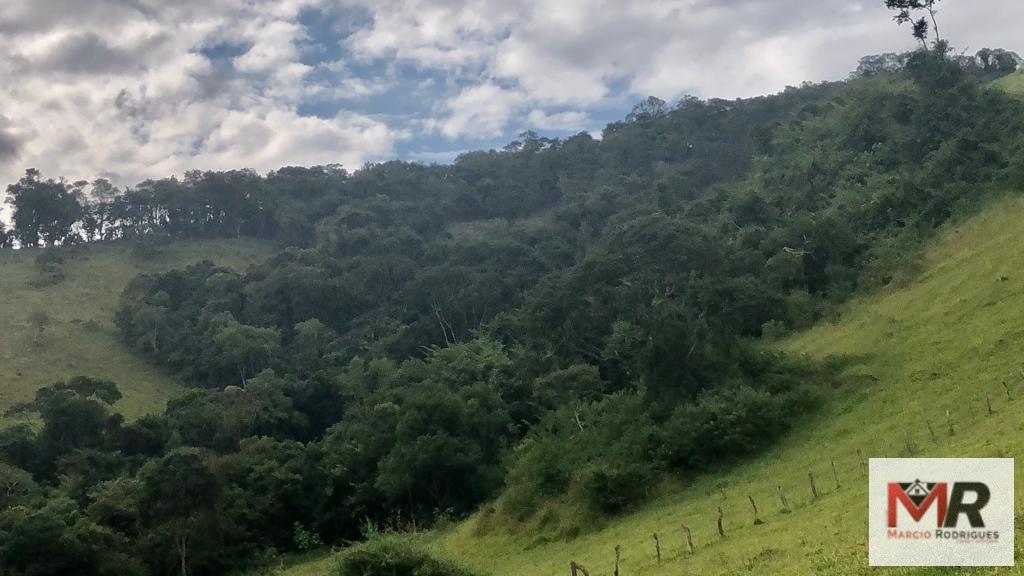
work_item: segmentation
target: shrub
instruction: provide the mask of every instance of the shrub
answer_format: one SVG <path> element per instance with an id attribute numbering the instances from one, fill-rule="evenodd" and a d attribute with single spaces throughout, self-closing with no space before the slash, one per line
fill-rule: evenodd
<path id="1" fill-rule="evenodd" d="M 350 551 L 344 554 L 336 572 L 337 576 L 474 576 L 472 572 L 445 561 L 434 558 L 403 536 L 391 534 L 373 536 L 367 543 L 356 546 Z"/>
<path id="2" fill-rule="evenodd" d="M 29 281 L 30 286 L 36 288 L 42 288 L 58 284 L 64 280 L 66 276 L 65 267 L 65 260 L 64 253 L 57 248 L 49 247 L 42 250 L 35 258 L 34 263 L 36 268 L 37 276 Z"/>
<path id="3" fill-rule="evenodd" d="M 295 522 L 293 526 L 293 543 L 298 550 L 303 551 L 308 551 L 322 546 L 323 542 L 317 533 L 309 531 L 300 522 Z"/>
<path id="4" fill-rule="evenodd" d="M 646 498 L 649 487 L 655 475 L 651 465 L 639 462 L 612 469 L 591 469 L 582 474 L 578 484 L 580 496 L 584 504 L 592 511 L 608 515 L 619 514 L 642 502 Z"/>
<path id="5" fill-rule="evenodd" d="M 737 457 L 750 454 L 777 438 L 790 428 L 795 418 L 805 407 L 801 397 L 808 398 L 808 394 L 801 392 L 774 395 L 764 390 L 758 390 L 746 385 L 738 385 L 706 394 L 697 402 L 679 407 L 665 424 L 665 457 L 673 468 L 693 471 L 707 468 L 711 464 L 722 459 L 723 455 Z"/>

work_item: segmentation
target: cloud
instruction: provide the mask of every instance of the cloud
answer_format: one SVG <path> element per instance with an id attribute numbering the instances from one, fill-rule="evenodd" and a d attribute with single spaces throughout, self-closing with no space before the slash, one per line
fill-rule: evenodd
<path id="1" fill-rule="evenodd" d="M 429 124 L 449 138 L 467 136 L 473 138 L 487 138 L 501 135 L 516 109 L 522 101 L 522 94 L 505 89 L 493 83 L 487 83 L 470 87 L 463 90 L 444 107 L 450 112 L 444 119 Z"/>
<path id="2" fill-rule="evenodd" d="M 86 3 L 69 0 L 16 0 L 0 4 L 0 55 L 0 73 L 9 79 L 0 95 L 0 108 L 8 119 L 0 127 L 0 177 L 10 183 L 27 167 L 39 167 L 46 175 L 85 178 L 114 175 L 119 184 L 133 184 L 144 179 L 180 174 L 189 169 L 223 169 L 249 167 L 264 171 L 282 166 L 339 162 L 353 168 L 371 160 L 393 157 L 396 144 L 408 138 L 407 130 L 358 111 L 344 110 L 325 118 L 299 115 L 301 103 L 336 92 L 368 97 L 380 88 L 355 76 L 337 83 L 309 80 L 315 66 L 303 62 L 300 45 L 308 40 L 307 32 L 298 15 L 317 0 L 184 0 L 167 4 L 140 0 L 102 0 Z"/>
<path id="3" fill-rule="evenodd" d="M 7 0 L 0 3 L 0 75 L 6 80 L 0 94 L 0 180 L 11 182 L 28 166 L 76 179 L 114 173 L 121 185 L 196 168 L 220 169 L 244 167 L 266 170 L 283 165 L 342 162 L 351 168 L 402 153 L 413 159 L 449 158 L 451 151 L 508 141 L 524 127 L 559 135 L 593 128 L 624 115 L 637 100 L 652 94 L 671 101 L 687 93 L 730 98 L 774 92 L 803 81 L 844 78 L 862 55 L 913 48 L 908 29 L 896 27 L 878 0 L 653 0 L 647 3 L 612 0 L 181 0 Z M 1019 50 L 1019 23 L 1024 17 L 1024 4 L 1017 0 L 942 3 L 939 17 L 943 32 L 958 48 L 1002 47 Z"/>
<path id="4" fill-rule="evenodd" d="M 70 35 L 62 39 L 48 52 L 35 62 L 35 66 L 63 73 L 83 74 L 121 73 L 129 71 L 141 64 L 132 53 L 126 50 L 112 47 L 94 32 L 86 32 L 81 34 Z"/>
<path id="5" fill-rule="evenodd" d="M 0 131 L 0 162 L 12 159 L 18 157 L 19 147 L 19 142 L 14 136 L 4 131 Z"/>
<path id="6" fill-rule="evenodd" d="M 458 149 L 456 150 L 422 151 L 412 152 L 408 155 L 411 161 L 429 164 L 451 164 L 460 155 L 471 151 L 467 149 Z"/>
<path id="7" fill-rule="evenodd" d="M 588 119 L 586 112 L 572 111 L 559 112 L 550 114 L 540 109 L 535 109 L 530 111 L 527 116 L 526 121 L 529 127 L 543 130 L 566 131 L 576 131 L 581 130 L 586 126 Z"/>

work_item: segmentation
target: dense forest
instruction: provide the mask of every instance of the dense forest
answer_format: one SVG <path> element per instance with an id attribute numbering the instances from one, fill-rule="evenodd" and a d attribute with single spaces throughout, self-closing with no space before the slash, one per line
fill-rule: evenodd
<path id="1" fill-rule="evenodd" d="M 82 376 L 49 386 L 15 411 L 36 414 L 42 425 L 0 429 L 0 574 L 222 574 L 265 559 L 269 553 L 345 543 L 376 527 L 413 528 L 464 516 L 489 501 L 492 529 L 517 530 L 548 506 L 572 505 L 594 520 L 624 512 L 644 501 L 661 478 L 680 480 L 733 462 L 771 443 L 809 412 L 838 380 L 834 368 L 767 351 L 761 342 L 829 317 L 850 294 L 896 282 L 912 270 L 916 250 L 943 222 L 970 212 L 988 196 L 1024 187 L 1024 104 L 986 85 L 1017 66 L 1003 51 L 984 51 L 975 59 L 954 58 L 935 48 L 900 56 L 868 59 L 849 81 L 792 87 L 777 95 L 738 100 L 684 98 L 673 105 L 651 97 L 595 138 L 585 133 L 557 140 L 526 133 L 502 150 L 465 153 L 449 166 L 387 161 L 350 172 L 336 166 L 282 169 L 263 176 L 250 171 L 196 172 L 120 190 L 107 183 L 52 180 L 33 170 L 7 189 L 14 219 L 2 236 L 4 246 L 43 247 L 38 260 L 59 281 L 60 262 L 84 242 L 128 241 L 154 253 L 174 238 L 247 237 L 273 239 L 281 248 L 271 259 L 242 273 L 206 263 L 136 278 L 122 294 L 116 322 L 128 347 L 192 386 L 160 413 L 129 422 L 112 411 L 118 384 Z M 556 537 L 570 537 L 578 527 L 562 527 Z"/>

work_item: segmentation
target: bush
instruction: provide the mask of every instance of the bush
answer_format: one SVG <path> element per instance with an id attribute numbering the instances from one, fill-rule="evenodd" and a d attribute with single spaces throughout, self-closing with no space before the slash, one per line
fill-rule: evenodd
<path id="1" fill-rule="evenodd" d="M 339 576 L 474 576 L 473 573 L 449 562 L 434 558 L 402 536 L 393 534 L 375 535 L 367 543 L 359 545 L 343 555 L 336 573 Z"/>
<path id="2" fill-rule="evenodd" d="M 614 469 L 593 469 L 586 472 L 581 476 L 578 486 L 580 496 L 583 502 L 591 511 L 608 515 L 619 514 L 642 502 L 647 496 L 649 487 L 655 476 L 652 466 L 639 462 Z"/>
<path id="3" fill-rule="evenodd" d="M 165 247 L 169 239 L 168 238 L 152 235 L 145 235 L 133 242 L 131 252 L 132 256 L 139 260 L 147 261 L 156 259 L 162 256 L 165 252 Z"/>
<path id="4" fill-rule="evenodd" d="M 665 457 L 672 468 L 690 471 L 702 470 L 726 457 L 738 457 L 750 454 L 773 441 L 789 429 L 798 415 L 807 409 L 807 403 L 813 401 L 813 395 L 803 389 L 788 393 L 774 394 L 745 385 L 737 385 L 705 394 L 698 402 L 678 407 L 665 425 Z"/>
<path id="5" fill-rule="evenodd" d="M 57 248 L 49 247 L 42 250 L 35 258 L 34 263 L 36 268 L 37 276 L 29 281 L 30 286 L 36 288 L 42 288 L 58 284 L 66 278 L 64 253 Z"/>
<path id="6" fill-rule="evenodd" d="M 317 533 L 309 531 L 300 522 L 295 522 L 293 526 L 293 543 L 298 550 L 303 551 L 308 551 L 322 546 L 323 542 Z"/>
<path id="7" fill-rule="evenodd" d="M 533 515 L 545 501 L 568 494 L 592 511 L 601 514 L 619 513 L 643 500 L 647 487 L 657 474 L 659 464 L 656 455 L 661 444 L 659 431 L 640 395 L 622 393 L 607 397 L 603 400 L 577 409 L 565 408 L 550 413 L 534 429 L 515 453 L 506 481 L 507 489 L 501 504 L 502 511 L 518 521 Z"/>

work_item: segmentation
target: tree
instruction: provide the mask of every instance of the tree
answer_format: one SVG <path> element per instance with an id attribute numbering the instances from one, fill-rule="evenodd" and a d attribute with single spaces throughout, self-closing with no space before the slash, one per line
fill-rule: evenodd
<path id="1" fill-rule="evenodd" d="M 0 512 L 0 573 L 13 576 L 63 576 L 71 574 L 78 576 L 141 576 L 143 571 L 139 561 L 132 556 L 126 537 L 96 524 L 83 515 L 72 500 L 60 496 L 50 499 L 43 507 L 37 509 L 20 506 Z"/>
<path id="2" fill-rule="evenodd" d="M 13 245 L 14 238 L 13 231 L 9 231 L 5 223 L 0 220 L 0 249 L 11 248 Z"/>
<path id="3" fill-rule="evenodd" d="M 226 369 L 237 373 L 241 386 L 245 387 L 246 380 L 267 367 L 280 351 L 280 336 L 277 330 L 246 325 L 229 318 L 213 333 L 212 342 L 215 347 L 216 360 Z"/>
<path id="4" fill-rule="evenodd" d="M 886 0 L 885 4 L 888 9 L 896 11 L 895 21 L 899 24 L 912 23 L 912 35 L 921 42 L 923 47 L 927 48 L 927 42 L 930 27 L 934 35 L 933 45 L 938 52 L 945 52 L 946 44 L 941 38 L 936 17 L 937 11 L 936 6 L 940 0 Z M 925 10 L 928 15 L 915 19 L 914 12 Z"/>
<path id="5" fill-rule="evenodd" d="M 111 415 L 107 408 L 122 397 L 114 382 L 78 376 L 69 380 L 39 389 L 32 402 L 19 405 L 11 410 L 37 413 L 43 421 L 41 438 L 47 448 L 55 455 L 65 454 L 73 450 L 103 447 L 111 440 L 120 421 L 119 416 Z"/>
<path id="6" fill-rule="evenodd" d="M 234 386 L 215 391 L 201 390 L 193 391 L 173 399 L 169 402 L 166 417 L 172 434 L 184 445 L 204 447 L 224 452 L 237 451 L 240 440 L 254 436 L 261 437 L 266 436 L 284 438 L 300 436 L 306 423 L 302 415 L 296 412 L 291 401 L 284 393 L 283 384 L 271 370 L 267 370 L 248 380 L 244 389 Z"/>
<path id="7" fill-rule="evenodd" d="M 215 562 L 216 538 L 218 534 L 217 507 L 222 488 L 221 482 L 211 467 L 210 455 L 201 450 L 186 448 L 173 451 L 160 459 L 148 463 L 139 471 L 140 491 L 140 505 L 143 526 L 149 531 L 150 545 L 154 551 L 171 549 L 175 557 L 174 563 L 161 562 L 162 572 L 175 565 L 180 576 L 187 576 L 198 561 Z M 158 561 L 158 557 L 148 560 Z"/>
<path id="8" fill-rule="evenodd" d="M 35 498 L 41 495 L 41 491 L 28 472 L 0 461 L 0 511 L 15 506 L 28 504 Z"/>
<path id="9" fill-rule="evenodd" d="M 626 122 L 640 122 L 650 120 L 664 116 L 669 110 L 666 102 L 663 100 L 654 96 L 650 96 L 634 106 L 632 110 L 626 117 Z"/>
<path id="10" fill-rule="evenodd" d="M 51 179 L 43 180 L 38 170 L 30 169 L 18 182 L 7 187 L 8 198 L 6 202 L 13 207 L 14 236 L 22 247 L 35 247 L 41 244 L 54 245 L 66 243 L 74 238 L 74 225 L 83 217 L 83 210 L 80 202 L 73 190 L 65 183 Z"/>
<path id="11" fill-rule="evenodd" d="M 108 229 L 111 223 L 112 215 L 112 207 L 118 191 L 108 180 L 100 178 L 93 181 L 89 186 L 90 190 L 88 194 L 84 194 L 82 228 L 87 240 L 99 240 L 108 239 Z"/>

